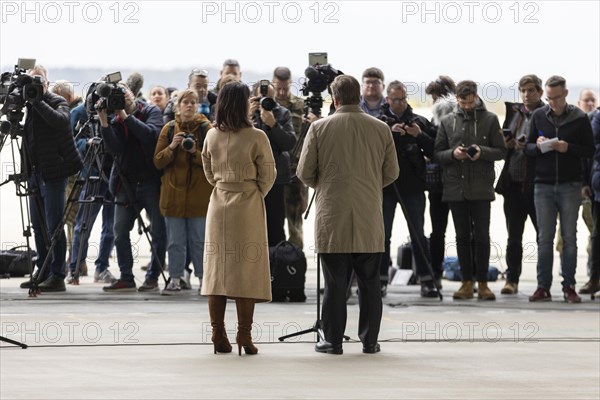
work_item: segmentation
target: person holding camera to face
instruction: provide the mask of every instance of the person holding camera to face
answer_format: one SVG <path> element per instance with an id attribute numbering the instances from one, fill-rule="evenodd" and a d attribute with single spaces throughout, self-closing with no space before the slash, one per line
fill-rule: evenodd
<path id="1" fill-rule="evenodd" d="M 119 280 L 102 289 L 107 292 L 136 291 L 136 286 L 132 270 L 133 266 L 133 258 L 130 237 L 130 231 L 143 208 L 150 216 L 152 244 L 151 268 L 148 269 L 144 283 L 139 287 L 138 291 L 158 291 L 158 277 L 164 264 L 166 245 L 166 237 L 165 224 L 159 208 L 160 190 L 160 172 L 154 167 L 153 159 L 159 133 L 163 125 L 161 112 L 158 107 L 137 101 L 134 95 L 125 84 L 119 82 L 119 86 L 124 92 L 124 109 L 115 110 L 113 118 L 109 121 L 108 110 L 103 106 L 97 107 L 101 128 L 101 132 L 106 148 L 116 158 L 111 171 L 110 188 L 115 197 L 116 204 L 114 222 L 115 246 L 121 275 Z"/>
<path id="2" fill-rule="evenodd" d="M 65 206 L 65 191 L 68 177 L 78 172 L 82 167 L 82 162 L 75 146 L 70 120 L 69 105 L 64 98 L 48 91 L 48 78 L 47 71 L 42 65 L 36 65 L 25 77 L 39 88 L 39 96 L 26 102 L 27 112 L 24 127 L 24 146 L 28 151 L 28 157 L 22 154 L 22 159 L 27 164 L 23 167 L 29 170 L 28 187 L 31 192 L 37 192 L 38 199 L 30 202 L 31 219 L 38 256 L 36 263 L 40 269 L 47 257 L 50 243 L 46 243 L 44 236 L 52 237 L 58 229 L 62 229 L 55 238 L 57 242 L 52 251 L 51 257 L 43 276 L 38 276 L 39 288 L 42 292 L 52 292 L 65 291 L 65 260 L 67 248 L 66 236 L 62 225 Z M 21 288 L 31 288 L 31 280 L 21 284 Z"/>
<path id="3" fill-rule="evenodd" d="M 207 131 L 213 127 L 204 114 L 197 113 L 199 97 L 194 90 L 188 89 L 180 92 L 177 98 L 175 120 L 164 126 L 159 137 L 154 156 L 154 164 L 156 168 L 163 171 L 160 200 L 160 210 L 165 219 L 168 241 L 168 262 L 170 282 L 163 291 L 164 295 L 181 293 L 180 281 L 183 276 L 187 250 L 194 265 L 195 273 L 201 283 L 203 272 L 203 255 L 206 214 L 212 189 L 205 176 L 202 165 L 201 151 Z"/>
<path id="4" fill-rule="evenodd" d="M 294 147 L 296 139 L 290 112 L 285 108 L 280 106 L 273 98 L 275 91 L 269 80 L 263 80 L 253 86 L 255 96 L 250 98 L 250 106 L 249 113 L 255 128 L 261 129 L 267 134 L 276 164 L 277 175 L 274 185 L 265 198 L 268 240 L 269 246 L 274 246 L 286 239 L 284 228 L 285 212 L 284 187 L 291 182 L 290 157 L 288 151 Z"/>
<path id="5" fill-rule="evenodd" d="M 408 224 L 412 250 L 415 257 L 416 269 L 421 285 L 421 297 L 437 297 L 433 279 L 427 267 L 429 256 L 428 245 L 424 235 L 425 195 L 425 157 L 432 158 L 436 129 L 427 119 L 414 113 L 408 102 L 406 86 L 401 82 L 396 80 L 388 84 L 386 102 L 381 108 L 379 119 L 387 123 L 391 129 L 401 173 L 395 183 L 396 187 L 388 186 L 383 190 L 383 210 L 385 233 L 385 255 L 382 259 L 380 270 L 382 293 L 385 297 L 388 278 L 388 270 L 391 263 L 390 256 L 390 246 L 394 216 L 398 202 L 402 202 L 405 207 L 405 219 L 410 220 Z"/>
<path id="6" fill-rule="evenodd" d="M 477 93 L 477 84 L 469 79 L 458 83 L 456 88 L 457 110 L 441 119 L 435 142 L 434 159 L 442 165 L 443 181 L 443 201 L 449 202 L 456 233 L 457 252 L 462 276 L 462 284 L 459 290 L 452 295 L 454 299 L 473 299 L 473 264 L 475 264 L 478 284 L 478 298 L 482 300 L 495 300 L 495 295 L 487 286 L 490 250 L 490 237 L 489 232 L 491 203 L 494 199 L 494 181 L 495 177 L 494 162 L 505 157 L 506 148 L 497 116 L 487 110 Z"/>

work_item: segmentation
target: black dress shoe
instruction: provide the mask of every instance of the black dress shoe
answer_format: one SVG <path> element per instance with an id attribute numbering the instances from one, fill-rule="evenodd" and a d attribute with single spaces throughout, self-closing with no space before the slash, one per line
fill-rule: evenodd
<path id="1" fill-rule="evenodd" d="M 363 346 L 363 353 L 370 354 L 374 354 L 380 352 L 381 350 L 379 343 L 377 343 L 373 345 L 367 345 Z"/>
<path id="2" fill-rule="evenodd" d="M 315 346 L 315 351 L 317 352 L 331 354 L 343 354 L 343 351 L 342 344 L 334 345 L 326 341 L 320 341 L 322 342 L 318 342 Z"/>
<path id="3" fill-rule="evenodd" d="M 428 298 L 433 298 L 438 297 L 438 294 L 433 283 L 433 281 L 426 281 L 421 283 L 421 297 Z"/>

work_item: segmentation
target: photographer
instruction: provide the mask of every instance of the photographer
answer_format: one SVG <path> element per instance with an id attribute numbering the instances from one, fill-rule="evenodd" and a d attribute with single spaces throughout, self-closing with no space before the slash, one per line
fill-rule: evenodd
<path id="1" fill-rule="evenodd" d="M 251 103 L 249 112 L 255 128 L 261 129 L 267 134 L 276 164 L 277 176 L 273 187 L 265 198 L 268 240 L 269 246 L 274 246 L 285 239 L 285 233 L 284 229 L 285 215 L 284 186 L 290 183 L 291 178 L 289 149 L 290 151 L 296 143 L 296 139 L 290 113 L 287 109 L 283 108 L 273 99 L 274 89 L 272 85 L 263 85 L 259 82 L 253 86 L 255 97 L 250 98 Z"/>
<path id="2" fill-rule="evenodd" d="M 107 109 L 103 106 L 97 111 L 106 148 L 116 157 L 111 171 L 110 184 L 111 191 L 115 195 L 116 205 L 114 223 L 115 245 L 121 274 L 120 279 L 111 285 L 103 288 L 106 292 L 121 291 L 134 291 L 136 287 L 132 271 L 133 265 L 133 257 L 129 234 L 142 209 L 146 210 L 150 217 L 153 253 L 151 261 L 152 265 L 148 270 L 143 285 L 139 287 L 139 291 L 158 291 L 158 277 L 161 271 L 158 260 L 164 266 L 166 246 L 166 232 L 164 220 L 159 211 L 160 187 L 160 174 L 153 165 L 153 158 L 159 133 L 163 125 L 161 112 L 158 107 L 146 103 L 136 102 L 135 97 L 126 84 L 118 83 L 119 87 L 124 91 L 125 103 L 124 109 L 116 110 L 113 118 L 109 122 Z"/>
<path id="3" fill-rule="evenodd" d="M 198 97 L 195 91 L 188 89 L 178 94 L 175 121 L 164 126 L 159 137 L 154 156 L 154 166 L 163 171 L 160 200 L 160 208 L 166 224 L 168 241 L 168 251 L 170 283 L 163 291 L 164 295 L 181 293 L 180 281 L 184 276 L 184 268 L 186 264 L 186 249 L 193 262 L 196 276 L 201 282 L 203 273 L 203 256 L 206 215 L 212 187 L 206 179 L 202 165 L 201 151 L 207 131 L 212 128 L 207 118 L 202 114 L 197 113 Z"/>
<path id="4" fill-rule="evenodd" d="M 292 169 L 291 172 L 293 177 L 289 185 L 284 187 L 285 211 L 289 236 L 289 241 L 303 249 L 303 214 L 306 209 L 308 202 L 308 189 L 296 176 L 295 166 L 297 165 L 300 154 L 301 143 L 294 146 L 299 150 L 294 154 L 290 152 L 291 162 Z M 302 128 L 303 124 L 304 103 L 303 99 L 298 97 L 292 93 L 292 80 L 290 68 L 280 66 L 276 68 L 273 73 L 272 81 L 275 91 L 275 99 L 278 104 L 290 111 L 293 126 L 296 136 L 297 141 L 301 139 Z"/>
<path id="5" fill-rule="evenodd" d="M 387 91 L 386 104 L 382 106 L 379 118 L 390 126 L 396 150 L 400 172 L 398 179 L 394 183 L 396 188 L 391 185 L 383 189 L 383 210 L 385 233 L 385 255 L 382 259 L 380 270 L 381 280 L 382 296 L 385 296 L 388 279 L 388 268 L 391 263 L 390 256 L 390 245 L 395 212 L 398 202 L 402 202 L 405 206 L 405 217 L 409 223 L 408 225 L 412 249 L 415 259 L 416 269 L 421 285 L 421 297 L 436 297 L 437 293 L 434 286 L 432 277 L 427 267 L 429 255 L 422 252 L 428 252 L 428 246 L 424 235 L 425 193 L 425 156 L 429 158 L 433 156 L 434 141 L 436 129 L 426 118 L 413 113 L 412 108 L 408 103 L 406 86 L 402 82 L 395 80 L 389 84 Z"/>
<path id="6" fill-rule="evenodd" d="M 208 91 L 208 70 L 194 68 L 190 73 L 188 77 L 188 89 L 194 90 L 197 94 L 198 98 L 198 108 L 197 112 L 204 114 L 211 122 L 214 118 L 214 106 L 216 102 L 216 94 Z M 175 119 L 176 98 L 169 100 L 166 106 L 162 111 L 165 124 Z"/>
<path id="7" fill-rule="evenodd" d="M 518 88 L 523 103 L 516 103 L 506 102 L 506 118 L 503 125 L 504 141 L 508 150 L 503 168 L 496 186 L 496 192 L 504 197 L 504 202 L 503 206 L 508 234 L 506 253 L 507 273 L 505 286 L 501 289 L 501 294 L 517 294 L 519 279 L 521 274 L 523 249 L 522 240 L 526 221 L 529 216 L 537 234 L 537 224 L 534 200 L 534 188 L 535 158 L 526 156 L 524 152 L 526 139 L 529 134 L 531 115 L 536 109 L 545 106 L 541 99 L 543 93 L 542 82 L 540 78 L 535 75 L 525 75 L 520 79 Z"/>
<path id="8" fill-rule="evenodd" d="M 489 232 L 491 203 L 494 199 L 494 162 L 503 158 L 507 152 L 497 116 L 487 110 L 477 94 L 477 83 L 467 80 L 458 83 L 456 88 L 457 108 L 453 113 L 445 116 L 440 122 L 435 142 L 434 157 L 443 167 L 443 200 L 449 203 L 455 228 L 458 257 L 462 276 L 462 284 L 459 290 L 452 295 L 454 299 L 473 299 L 473 265 L 475 265 L 478 284 L 478 298 L 482 300 L 495 300 L 495 294 L 487 287 L 490 250 L 490 237 Z M 474 244 L 470 243 L 474 237 Z"/>
<path id="9" fill-rule="evenodd" d="M 42 65 L 37 65 L 27 74 L 42 83 L 40 90 L 43 94 L 39 98 L 27 102 L 27 115 L 24 127 L 24 147 L 29 149 L 29 157 L 22 155 L 22 160 L 29 164 L 22 166 L 31 173 L 28 180 L 29 190 L 38 194 L 39 201 L 30 201 L 31 217 L 38 257 L 36 264 L 40 269 L 48 255 L 48 249 L 42 229 L 46 227 L 48 236 L 52 237 L 56 230 L 57 235 L 50 262 L 38 281 L 45 279 L 38 287 L 43 292 L 65 291 L 65 261 L 67 246 L 63 224 L 63 214 L 65 206 L 65 191 L 68 177 L 78 172 L 83 165 L 75 147 L 70 121 L 69 105 L 65 99 L 48 91 L 48 78 L 47 71 Z M 22 283 L 20 288 L 29 288 L 31 281 Z"/>

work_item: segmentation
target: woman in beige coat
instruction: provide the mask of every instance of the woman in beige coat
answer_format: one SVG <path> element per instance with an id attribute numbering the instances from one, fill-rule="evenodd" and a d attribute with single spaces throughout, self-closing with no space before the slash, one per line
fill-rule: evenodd
<path id="1" fill-rule="evenodd" d="M 202 294 L 208 296 L 209 312 L 213 329 L 212 338 L 215 352 L 231 352 L 231 346 L 227 338 L 224 326 L 224 317 L 227 298 L 235 299 L 238 318 L 238 330 L 236 339 L 240 356 L 242 346 L 247 354 L 256 354 L 258 350 L 252 343 L 251 332 L 255 302 L 271 301 L 270 273 L 264 198 L 272 187 L 276 176 L 275 164 L 268 138 L 263 131 L 253 128 L 248 116 L 249 104 L 249 88 L 242 83 L 232 82 L 225 85 L 220 91 L 217 102 L 216 127 L 208 132 L 202 153 L 202 159 L 207 180 L 214 186 L 208 208 L 206 228 L 205 259 Z"/>

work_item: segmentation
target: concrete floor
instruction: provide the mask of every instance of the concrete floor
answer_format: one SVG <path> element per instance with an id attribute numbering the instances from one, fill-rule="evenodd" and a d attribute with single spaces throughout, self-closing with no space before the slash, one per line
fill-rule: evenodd
<path id="1" fill-rule="evenodd" d="M 170 399 L 231 398 L 254 399 L 314 398 L 343 399 L 367 398 L 438 399 L 600 399 L 600 301 L 585 297 L 583 304 L 571 305 L 563 303 L 557 276 L 551 303 L 531 304 L 526 300 L 535 288 L 534 271 L 525 271 L 518 296 L 500 296 L 501 280 L 490 285 L 499 298 L 496 302 L 453 301 L 451 296 L 459 283 L 444 281 L 444 300 L 420 299 L 417 286 L 392 286 L 386 299 L 380 339 L 382 353 L 366 356 L 357 337 L 358 308 L 356 295 L 349 300 L 347 334 L 351 337 L 341 356 L 318 354 L 313 349 L 315 336 L 311 333 L 280 342 L 278 336 L 311 327 L 316 318 L 316 271 L 313 263 L 307 274 L 307 303 L 257 305 L 253 335 L 259 349 L 259 355 L 238 357 L 234 344 L 234 353 L 213 355 L 206 299 L 198 296 L 195 290 L 176 297 L 137 293 L 123 294 L 106 294 L 87 276 L 78 287 L 69 286 L 66 293 L 27 298 L 27 291 L 17 288 L 22 279 L 0 280 L 0 315 L 2 336 L 26 342 L 30 347 L 26 351 L 2 342 L 0 350 L 0 399 Z M 233 303 L 229 303 L 226 318 L 230 340 L 235 340 L 235 311 Z M 578 283 L 586 280 L 584 275 L 578 275 Z"/>

